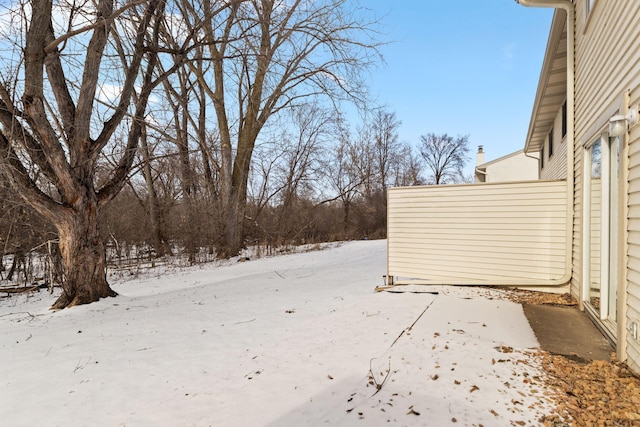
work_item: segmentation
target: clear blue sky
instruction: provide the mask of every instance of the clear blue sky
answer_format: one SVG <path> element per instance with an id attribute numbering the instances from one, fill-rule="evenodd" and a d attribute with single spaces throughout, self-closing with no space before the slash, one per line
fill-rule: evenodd
<path id="1" fill-rule="evenodd" d="M 476 145 L 484 145 L 488 161 L 523 148 L 529 124 L 534 99 L 553 13 L 553 9 L 524 7 L 511 0 L 362 0 L 363 5 L 372 9 L 382 20 L 382 28 L 394 42 L 381 48 L 387 64 L 372 73 L 371 88 L 376 98 L 401 120 L 400 140 L 418 146 L 420 135 L 430 133 L 469 136 L 473 154 L 471 163 L 475 163 Z"/>

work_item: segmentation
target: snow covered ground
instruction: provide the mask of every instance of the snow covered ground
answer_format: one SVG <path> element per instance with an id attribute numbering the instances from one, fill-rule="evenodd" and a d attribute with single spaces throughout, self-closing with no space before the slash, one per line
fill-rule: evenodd
<path id="1" fill-rule="evenodd" d="M 552 408 L 535 378 L 543 375 L 530 351 L 538 345 L 519 304 L 496 298 L 500 291 L 449 287 L 411 287 L 407 293 L 374 292 L 375 285 L 381 285 L 386 263 L 386 241 L 365 241 L 340 244 L 327 250 L 280 256 L 221 266 L 202 266 L 165 272 L 161 275 L 112 283 L 121 296 L 57 312 L 47 310 L 55 298 L 44 292 L 0 300 L 0 424 L 8 426 L 383 426 L 441 426 L 445 425 L 484 426 L 539 425 L 538 420 Z"/>

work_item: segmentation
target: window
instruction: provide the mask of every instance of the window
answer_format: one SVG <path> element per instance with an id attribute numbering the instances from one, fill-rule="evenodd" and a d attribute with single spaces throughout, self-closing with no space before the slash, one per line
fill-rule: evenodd
<path id="1" fill-rule="evenodd" d="M 553 128 L 552 128 L 548 135 L 548 153 L 549 159 L 552 155 L 553 157 Z"/>
<path id="2" fill-rule="evenodd" d="M 543 147 L 540 152 L 540 169 L 543 169 L 544 167 L 544 147 Z"/>
<path id="3" fill-rule="evenodd" d="M 583 31 L 587 31 L 588 27 L 590 26 L 590 22 L 594 19 L 595 12 L 594 10 L 597 6 L 598 0 L 584 0 L 584 27 Z"/>
<path id="4" fill-rule="evenodd" d="M 562 131 L 561 138 L 565 138 L 567 131 L 567 104 L 566 99 L 562 106 L 562 123 L 561 127 Z"/>
<path id="5" fill-rule="evenodd" d="M 591 147 L 591 178 L 596 179 L 601 178 L 602 173 L 602 158 L 601 141 L 599 138 Z"/>

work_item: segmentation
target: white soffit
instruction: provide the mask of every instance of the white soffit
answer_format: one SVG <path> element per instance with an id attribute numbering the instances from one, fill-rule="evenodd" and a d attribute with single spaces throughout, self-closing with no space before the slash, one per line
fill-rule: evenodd
<path id="1" fill-rule="evenodd" d="M 565 10 L 557 9 L 554 15 L 548 42 L 533 109 L 524 152 L 535 152 L 540 151 L 559 111 L 566 98 L 567 72 L 567 48 L 566 15 Z"/>

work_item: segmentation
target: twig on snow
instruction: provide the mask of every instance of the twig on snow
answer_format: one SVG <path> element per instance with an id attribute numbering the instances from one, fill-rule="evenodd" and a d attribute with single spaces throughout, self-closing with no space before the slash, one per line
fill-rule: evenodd
<path id="1" fill-rule="evenodd" d="M 376 392 L 371 396 L 374 396 L 380 391 L 390 375 L 391 371 L 390 366 L 390 358 L 387 372 L 383 379 L 380 383 L 378 382 L 372 369 L 372 361 L 376 359 L 374 358 L 373 357 L 370 361 L 369 379 L 369 383 L 375 386 L 376 388 Z"/>

